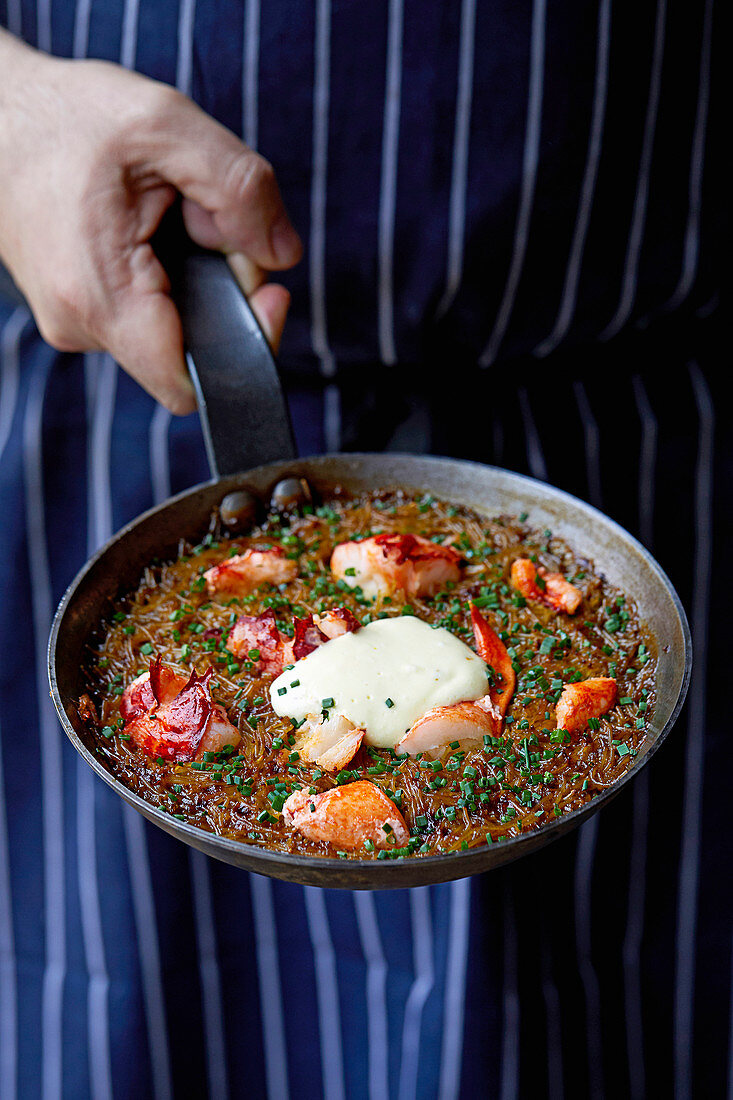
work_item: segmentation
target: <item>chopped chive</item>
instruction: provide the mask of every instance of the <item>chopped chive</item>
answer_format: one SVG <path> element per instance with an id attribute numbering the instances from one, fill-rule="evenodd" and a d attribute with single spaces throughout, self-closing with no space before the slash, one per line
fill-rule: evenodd
<path id="1" fill-rule="evenodd" d="M 385 703 L 386 707 L 390 709 L 394 707 L 395 706 L 394 702 L 391 698 L 387 698 L 386 700 L 385 698 Z"/>

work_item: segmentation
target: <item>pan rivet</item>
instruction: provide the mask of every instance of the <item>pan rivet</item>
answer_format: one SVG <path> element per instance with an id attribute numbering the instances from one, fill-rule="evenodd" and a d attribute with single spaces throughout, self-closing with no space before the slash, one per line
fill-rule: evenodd
<path id="1" fill-rule="evenodd" d="M 241 531 L 253 525 L 257 520 L 258 503 L 255 497 L 246 490 L 230 492 L 222 500 L 220 506 L 220 514 L 222 522 L 232 531 Z"/>
<path id="2" fill-rule="evenodd" d="M 279 481 L 274 487 L 271 498 L 271 509 L 275 511 L 289 511 L 312 502 L 312 494 L 308 482 L 303 478 L 290 477 Z"/>

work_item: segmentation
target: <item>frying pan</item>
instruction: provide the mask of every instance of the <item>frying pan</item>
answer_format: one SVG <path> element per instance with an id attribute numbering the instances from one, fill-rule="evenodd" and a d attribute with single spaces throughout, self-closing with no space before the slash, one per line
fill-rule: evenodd
<path id="1" fill-rule="evenodd" d="M 393 454 L 350 453 L 297 458 L 274 360 L 250 309 L 221 256 L 188 249 L 166 265 L 178 274 L 173 291 L 181 312 L 189 366 L 196 390 L 213 479 L 179 494 L 125 526 L 84 567 L 66 591 L 53 622 L 48 653 L 51 694 L 62 725 L 75 748 L 100 777 L 128 803 L 168 833 L 212 857 L 255 872 L 307 885 L 359 889 L 402 888 L 447 881 L 482 872 L 527 855 L 575 828 L 612 799 L 654 755 L 674 724 L 684 700 L 691 671 L 691 638 L 684 610 L 668 578 L 650 554 L 629 534 L 591 506 L 549 485 L 499 468 L 453 459 Z M 337 483 L 356 493 L 376 487 L 399 487 L 466 505 L 485 515 L 528 512 L 534 526 L 547 527 L 591 559 L 610 582 L 634 597 L 640 614 L 656 638 L 658 649 L 657 700 L 648 735 L 632 769 L 587 805 L 525 835 L 461 852 L 389 861 L 332 859 L 276 852 L 214 834 L 175 819 L 145 801 L 118 781 L 92 752 L 92 738 L 77 714 L 76 703 L 83 689 L 81 669 L 85 659 L 85 644 L 118 595 L 135 588 L 145 566 L 154 558 L 174 557 L 181 537 L 196 542 L 207 528 L 211 512 L 228 492 L 243 488 L 266 501 L 275 482 L 286 476 L 306 477 L 316 493 L 326 494 Z"/>

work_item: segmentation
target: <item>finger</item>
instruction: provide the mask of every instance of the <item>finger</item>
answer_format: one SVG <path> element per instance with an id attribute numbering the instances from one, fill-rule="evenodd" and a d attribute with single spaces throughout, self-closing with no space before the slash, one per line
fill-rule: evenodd
<path id="1" fill-rule="evenodd" d="M 117 319 L 105 342 L 106 347 L 123 368 L 163 405 L 176 415 L 185 415 L 195 410 L 196 400 L 192 384 L 185 365 L 181 324 L 177 311 L 171 299 L 164 292 L 142 293 L 130 290 L 119 304 Z"/>
<path id="2" fill-rule="evenodd" d="M 265 281 L 265 274 L 262 269 L 242 253 L 231 253 L 227 258 L 230 267 L 243 293 L 249 298 Z"/>
<path id="3" fill-rule="evenodd" d="M 290 303 L 290 294 L 285 288 L 277 284 L 267 283 L 254 292 L 249 299 L 252 308 L 260 324 L 274 354 L 278 351 Z"/>
<path id="4" fill-rule="evenodd" d="M 174 95 L 166 98 L 164 116 L 147 137 L 149 144 L 147 155 L 152 165 L 187 198 L 198 204 L 211 217 L 207 229 L 202 218 L 197 226 L 206 239 L 212 239 L 215 231 L 219 235 L 217 244 L 211 246 L 245 253 L 267 270 L 287 268 L 298 262 L 302 253 L 301 242 L 287 215 L 271 165 L 185 97 Z"/>
<path id="5" fill-rule="evenodd" d="M 248 296 L 266 281 L 265 271 L 249 257 L 243 253 L 229 251 L 223 237 L 210 214 L 192 200 L 183 199 L 182 210 L 186 230 L 193 240 L 203 247 L 222 251 L 226 253 L 229 264 L 242 291 Z"/>
<path id="6" fill-rule="evenodd" d="M 198 203 L 184 196 L 181 207 L 184 223 L 189 236 L 202 247 L 225 252 L 229 251 L 225 239 L 212 214 Z"/>

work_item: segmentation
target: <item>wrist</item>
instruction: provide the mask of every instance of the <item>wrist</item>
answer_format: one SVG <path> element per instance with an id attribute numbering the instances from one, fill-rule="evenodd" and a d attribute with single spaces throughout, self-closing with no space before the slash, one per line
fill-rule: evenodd
<path id="1" fill-rule="evenodd" d="M 52 67 L 56 60 L 34 48 L 0 26 L 0 70 L 3 76 L 0 86 L 0 111 L 13 102 L 24 81 L 34 76 L 47 65 Z"/>

